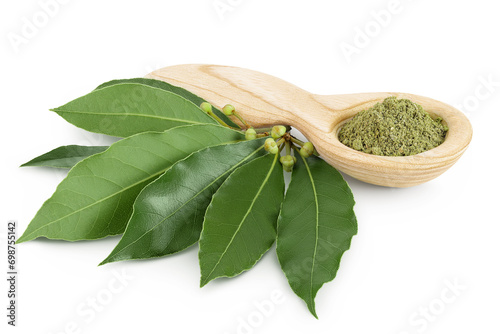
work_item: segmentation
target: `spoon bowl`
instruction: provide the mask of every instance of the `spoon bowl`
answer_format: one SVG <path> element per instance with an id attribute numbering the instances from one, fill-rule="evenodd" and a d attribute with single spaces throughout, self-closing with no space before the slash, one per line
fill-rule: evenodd
<path id="1" fill-rule="evenodd" d="M 465 115 L 452 106 L 430 98 L 411 94 L 390 92 L 335 95 L 318 95 L 310 93 L 294 85 L 270 75 L 242 68 L 216 65 L 178 65 L 160 69 L 152 72 L 147 77 L 168 82 L 186 89 L 198 95 L 214 105 L 221 107 L 228 103 L 232 104 L 248 123 L 255 127 L 266 127 L 279 124 L 293 126 L 311 141 L 322 158 L 337 169 L 357 179 L 373 184 L 391 187 L 408 187 L 424 183 L 437 177 L 449 168 L 460 158 L 467 148 L 472 138 L 472 127 Z M 449 129 L 444 142 L 436 148 L 414 155 L 398 157 L 373 155 L 357 151 L 342 144 L 338 139 L 338 132 L 343 124 L 359 112 L 368 108 L 390 96 L 408 99 L 422 106 L 433 118 L 441 117 Z"/>

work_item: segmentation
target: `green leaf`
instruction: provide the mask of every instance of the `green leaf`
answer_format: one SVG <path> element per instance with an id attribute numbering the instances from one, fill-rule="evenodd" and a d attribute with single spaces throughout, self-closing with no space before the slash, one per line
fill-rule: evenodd
<path id="1" fill-rule="evenodd" d="M 238 167 L 266 153 L 263 149 L 263 138 L 239 143 L 215 146 L 206 148 L 177 163 L 163 175 L 144 189 L 135 201 L 133 214 L 119 243 L 111 253 L 101 264 L 130 259 L 142 259 L 162 256 L 180 251 L 197 242 L 201 231 L 204 213 L 214 193 L 226 178 Z"/>
<path id="2" fill-rule="evenodd" d="M 357 233 L 357 223 L 353 208 L 355 204 L 351 190 L 338 171 L 319 158 L 313 156 L 307 159 L 296 154 L 298 161 L 294 168 L 291 182 L 287 191 L 278 222 L 277 253 L 279 261 L 293 291 L 305 301 L 311 313 L 317 318 L 314 299 L 318 291 L 324 283 L 333 280 L 339 267 L 342 254 L 349 248 L 352 237 Z"/>
<path id="3" fill-rule="evenodd" d="M 177 86 L 172 85 L 164 81 L 146 78 L 134 78 L 130 79 L 123 79 L 113 80 L 102 84 L 95 89 L 100 89 L 117 84 L 128 83 L 136 83 L 145 85 L 169 91 L 178 95 L 192 102 L 197 106 L 200 106 L 202 102 L 207 102 L 207 101 L 185 89 Z M 214 105 L 213 109 L 214 113 L 219 117 L 227 124 L 238 129 L 238 125 L 231 121 L 231 119 L 218 109 Z"/>
<path id="4" fill-rule="evenodd" d="M 95 90 L 88 94 L 53 110 L 70 123 L 89 131 L 120 137 L 127 137 L 139 133 L 149 131 L 163 131 L 167 129 L 183 125 L 198 124 L 218 124 L 215 120 L 203 112 L 198 106 L 178 95 L 165 90 L 138 83 L 122 83 Z"/>
<path id="5" fill-rule="evenodd" d="M 65 179 L 60 183 L 52 197 L 44 203 L 18 242 L 23 242 L 43 236 L 52 239 L 78 240 L 87 239 L 95 239 L 122 233 L 131 214 L 133 202 L 142 188 L 162 174 L 177 161 L 206 146 L 232 142 L 243 139 L 243 135 L 239 132 L 216 125 L 194 125 L 179 127 L 160 133 L 143 133 L 116 142 L 105 151 L 83 160 L 72 168 Z"/>
<path id="6" fill-rule="evenodd" d="M 206 212 L 200 242 L 199 258 L 201 271 L 201 286 L 218 277 L 233 277 L 252 267 L 272 245 L 276 238 L 276 224 L 284 194 L 284 186 L 283 171 L 281 165 L 278 161 L 278 154 L 273 155 L 269 154 L 245 165 L 236 170 L 223 184 L 215 194 L 211 203 Z"/>
<path id="7" fill-rule="evenodd" d="M 205 211 L 214 193 L 231 173 L 238 167 L 266 153 L 262 148 L 264 142 L 262 138 L 233 144 L 227 144 L 205 148 L 176 163 L 163 175 L 143 189 L 134 203 L 134 212 L 120 241 L 113 251 L 101 264 L 112 262 L 135 259 L 143 259 L 162 256 L 178 252 L 197 242 L 200 236 Z"/>
<path id="8" fill-rule="evenodd" d="M 82 160 L 92 155 L 105 151 L 109 146 L 89 146 L 69 145 L 59 147 L 49 152 L 39 156 L 21 165 L 21 167 L 30 166 L 39 166 L 59 168 L 70 168 Z"/>

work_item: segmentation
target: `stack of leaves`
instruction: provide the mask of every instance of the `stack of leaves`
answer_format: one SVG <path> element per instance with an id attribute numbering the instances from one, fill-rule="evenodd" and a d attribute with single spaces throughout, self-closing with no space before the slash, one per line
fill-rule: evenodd
<path id="1" fill-rule="evenodd" d="M 47 166 L 71 169 L 54 193 L 42 206 L 18 242 L 24 242 L 40 237 L 72 241 L 96 239 L 121 234 L 121 240 L 101 264 L 124 260 L 153 258 L 173 254 L 199 242 L 199 262 L 201 270 L 201 287 L 217 277 L 233 277 L 251 268 L 276 241 L 277 257 L 293 291 L 306 302 L 311 313 L 316 316 L 314 299 L 321 286 L 335 277 L 343 253 L 349 248 L 352 237 L 357 231 L 353 195 L 339 172 L 318 157 L 311 143 L 304 143 L 291 136 L 288 127 L 278 125 L 270 129 L 254 129 L 229 105 L 218 111 L 204 100 L 183 89 L 161 81 L 140 78 L 107 82 L 90 93 L 53 110 L 67 121 L 85 130 L 123 138 L 108 147 L 85 147 L 72 145 L 58 148 L 30 161 L 22 166 Z M 285 197 L 284 172 L 293 172 Z"/>

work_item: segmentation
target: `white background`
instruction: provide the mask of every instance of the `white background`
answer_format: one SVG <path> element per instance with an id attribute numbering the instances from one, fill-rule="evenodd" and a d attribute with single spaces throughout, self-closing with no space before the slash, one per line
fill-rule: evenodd
<path id="1" fill-rule="evenodd" d="M 1 269 L 6 274 L 6 223 L 10 218 L 18 221 L 19 235 L 64 176 L 64 172 L 37 168 L 17 168 L 22 163 L 57 146 L 70 144 L 99 145 L 110 143 L 109 139 L 80 130 L 48 111 L 92 90 L 109 79 L 139 77 L 156 68 L 183 63 L 205 63 L 241 66 L 275 75 L 315 93 L 328 94 L 380 91 L 399 91 L 428 96 L 460 107 L 472 122 L 475 138 L 461 160 L 444 175 L 423 185 L 406 189 L 390 189 L 371 185 L 346 177 L 355 195 L 359 232 L 343 259 L 337 278 L 323 287 L 317 296 L 318 321 L 310 315 L 304 303 L 290 290 L 272 249 L 252 270 L 234 279 L 220 279 L 200 289 L 196 246 L 173 257 L 145 261 L 125 262 L 96 267 L 113 248 L 118 238 L 74 243 L 35 240 L 18 246 L 19 285 L 18 328 L 6 326 L 6 281 L 0 284 L 2 333 L 63 333 L 196 333 L 430 333 L 499 333 L 500 294 L 498 188 L 498 140 L 500 93 L 500 57 L 498 5 L 492 0 L 461 1 L 401 0 L 395 11 L 389 0 L 335 1 L 306 1 L 222 0 L 231 9 L 218 14 L 214 0 L 184 1 L 121 0 L 103 1 L 62 1 L 45 23 L 40 1 L 2 1 L 0 9 L 1 35 L 0 120 L 1 146 Z M 89 300 L 98 297 L 107 304 L 92 315 Z M 269 304 L 274 293 L 282 297 L 263 313 L 255 303 Z M 390 9 L 393 13 L 378 24 L 373 13 Z M 114 281 L 115 274 L 123 271 L 131 278 L 124 285 Z M 40 27 L 24 36 L 22 27 L 33 21 Z M 358 50 L 347 58 L 340 46 L 350 44 Z M 359 31 L 369 29 L 369 40 L 360 40 Z M 446 290 L 451 283 L 461 285 L 457 291 Z M 10 42 L 13 38 L 25 38 L 19 46 Z"/>

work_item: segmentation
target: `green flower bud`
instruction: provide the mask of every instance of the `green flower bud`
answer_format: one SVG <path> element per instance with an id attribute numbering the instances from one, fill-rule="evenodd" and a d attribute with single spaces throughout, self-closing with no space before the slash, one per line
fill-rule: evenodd
<path id="1" fill-rule="evenodd" d="M 301 148 L 299 152 L 302 157 L 307 158 L 311 156 L 308 151 L 304 150 L 304 148 Z"/>
<path id="2" fill-rule="evenodd" d="M 306 142 L 302 147 L 300 150 L 300 155 L 305 158 L 312 156 L 314 152 L 314 147 L 312 143 L 310 142 Z"/>
<path id="3" fill-rule="evenodd" d="M 266 151 L 267 151 L 272 154 L 277 154 L 279 151 L 276 141 L 271 138 L 267 138 L 269 139 L 266 139 L 264 147 Z"/>
<path id="4" fill-rule="evenodd" d="M 245 138 L 248 140 L 256 139 L 257 138 L 257 134 L 255 130 L 252 128 L 250 128 L 246 130 L 245 134 Z"/>
<path id="5" fill-rule="evenodd" d="M 285 155 L 280 158 L 280 161 L 283 166 L 283 167 L 285 170 L 293 168 L 294 165 L 296 160 L 293 156 L 289 155 Z"/>
<path id="6" fill-rule="evenodd" d="M 286 127 L 281 125 L 277 126 L 273 126 L 271 133 L 271 136 L 276 139 L 281 138 L 286 132 Z"/>
<path id="7" fill-rule="evenodd" d="M 222 110 L 225 115 L 229 116 L 233 115 L 235 111 L 235 107 L 229 104 L 226 104 L 223 108 Z"/>
<path id="8" fill-rule="evenodd" d="M 202 102 L 204 103 L 201 103 L 200 107 L 204 112 L 208 114 L 212 112 L 212 106 L 211 104 L 207 102 Z"/>
<path id="9" fill-rule="evenodd" d="M 266 151 L 269 151 L 269 147 L 270 148 L 274 146 L 277 146 L 276 141 L 271 138 L 267 138 L 264 145 Z"/>

